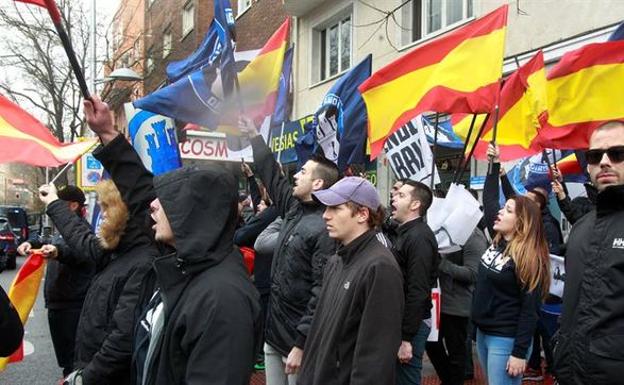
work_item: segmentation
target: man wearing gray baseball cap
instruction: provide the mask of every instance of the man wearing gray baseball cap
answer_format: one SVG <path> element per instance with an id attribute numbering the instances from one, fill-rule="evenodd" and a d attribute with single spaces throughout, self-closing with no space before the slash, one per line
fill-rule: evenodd
<path id="1" fill-rule="evenodd" d="M 313 198 L 326 206 L 323 216 L 330 237 L 340 242 L 339 251 L 328 260 L 325 268 L 322 289 L 304 350 L 303 362 L 297 385 L 343 384 L 362 384 L 395 385 L 396 353 L 401 342 L 401 323 L 404 300 L 401 271 L 383 236 L 377 229 L 385 216 L 376 188 L 365 179 L 358 177 L 345 177 L 328 189 L 313 192 Z"/>

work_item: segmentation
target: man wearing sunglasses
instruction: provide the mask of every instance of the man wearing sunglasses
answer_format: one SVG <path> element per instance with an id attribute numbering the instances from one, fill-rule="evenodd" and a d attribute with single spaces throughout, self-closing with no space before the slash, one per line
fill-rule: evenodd
<path id="1" fill-rule="evenodd" d="M 589 149 L 586 153 L 587 166 L 592 182 L 598 191 L 596 208 L 580 219 L 573 227 L 569 238 L 566 256 L 566 276 L 560 332 L 555 339 L 554 358 L 556 376 L 560 385 L 579 384 L 621 384 L 624 363 L 624 121 L 612 121 L 601 126 L 594 131 L 590 138 Z"/>

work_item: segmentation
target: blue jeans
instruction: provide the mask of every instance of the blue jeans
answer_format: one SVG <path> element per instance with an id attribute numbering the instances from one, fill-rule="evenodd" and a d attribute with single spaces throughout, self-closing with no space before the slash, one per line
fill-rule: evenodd
<path id="1" fill-rule="evenodd" d="M 425 350 L 426 341 L 430 332 L 430 328 L 427 324 L 423 322 L 418 331 L 411 341 L 412 349 L 412 358 L 407 364 L 398 364 L 397 375 L 397 385 L 420 385 L 421 383 L 422 361 Z"/>
<path id="2" fill-rule="evenodd" d="M 506 369 L 508 361 L 514 346 L 514 338 L 497 336 L 486 334 L 477 328 L 477 349 L 480 363 L 488 381 L 488 385 L 521 385 L 523 376 L 521 375 L 513 377 L 508 374 Z M 532 348 L 532 344 L 528 350 L 525 359 L 529 358 Z"/>

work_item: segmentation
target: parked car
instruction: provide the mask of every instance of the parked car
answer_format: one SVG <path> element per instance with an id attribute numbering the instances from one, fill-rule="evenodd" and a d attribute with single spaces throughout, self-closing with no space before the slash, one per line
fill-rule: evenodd
<path id="1" fill-rule="evenodd" d="M 12 230 L 9 220 L 5 217 L 0 217 L 0 271 L 7 269 L 15 269 L 17 265 L 16 261 L 18 242 L 17 236 Z"/>
<path id="2" fill-rule="evenodd" d="M 18 236 L 17 243 L 19 244 L 29 239 L 30 232 L 29 223 L 29 219 L 26 211 L 24 208 L 15 206 L 0 206 L 0 217 L 7 218 L 10 224 L 10 229 Z"/>

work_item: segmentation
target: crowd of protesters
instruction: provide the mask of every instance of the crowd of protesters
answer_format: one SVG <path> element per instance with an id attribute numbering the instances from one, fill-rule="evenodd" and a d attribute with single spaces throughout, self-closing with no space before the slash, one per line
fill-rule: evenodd
<path id="1" fill-rule="evenodd" d="M 514 195 L 498 159 L 498 148 L 491 144 L 488 153 L 493 163 L 483 190 L 483 219 L 459 251 L 441 255 L 426 218 L 434 197 L 443 198 L 445 192 L 411 180 L 401 180 L 393 185 L 387 213 L 375 186 L 359 176 L 341 177 L 336 165 L 322 157 L 311 157 L 294 177 L 292 187 L 251 120 L 241 118 L 241 130 L 248 135 L 253 149 L 255 173 L 247 163 L 240 167 L 251 189 L 251 198 L 239 195 L 236 176 L 218 167 L 187 167 L 153 178 L 125 138 L 114 130 L 107 105 L 96 99 L 85 101 L 86 121 L 102 143 L 93 153 L 112 177 L 96 187 L 104 221 L 95 233 L 83 217 L 85 195 L 72 185 L 58 191 L 52 184 L 40 187 L 40 196 L 59 234 L 54 238 L 27 241 L 18 248 L 23 255 L 38 247 L 49 261 L 44 289 L 51 334 L 59 366 L 66 384 L 209 384 L 248 385 L 253 368 L 265 369 L 267 385 L 384 384 L 420 384 L 425 351 L 444 385 L 462 384 L 472 373 L 472 346 L 475 339 L 480 366 L 490 385 L 515 384 L 555 377 L 560 385 L 620 384 L 619 373 L 624 365 L 624 122 L 607 122 L 592 134 L 586 157 L 590 179 L 587 198 L 570 198 L 555 168 L 551 187 L 563 214 L 573 226 L 566 244 L 548 205 L 550 186 L 533 186 L 525 196 Z M 18 345 L 23 326 L 3 291 L 0 295 L 0 354 L 9 355 Z M 550 254 L 565 255 L 565 288 L 562 298 L 550 295 Z M 437 286 L 442 294 L 438 338 L 428 341 L 432 325 L 432 289 Z M 254 257 L 253 271 L 245 264 L 248 252 Z"/>

